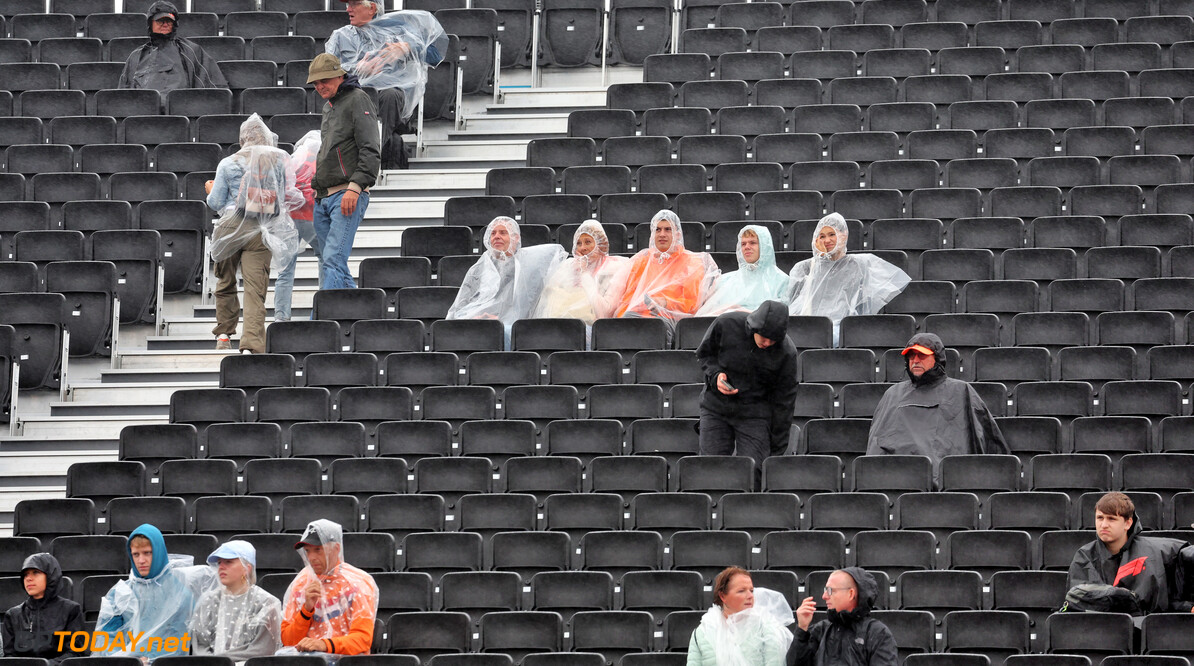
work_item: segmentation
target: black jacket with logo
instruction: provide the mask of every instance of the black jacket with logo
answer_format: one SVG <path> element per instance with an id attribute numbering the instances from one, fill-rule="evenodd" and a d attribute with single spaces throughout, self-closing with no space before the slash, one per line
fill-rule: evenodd
<path id="1" fill-rule="evenodd" d="M 1137 598 L 1142 614 L 1157 612 L 1178 612 L 1189 613 L 1194 604 L 1194 580 L 1186 580 L 1194 575 L 1194 547 L 1181 540 L 1141 535 L 1142 525 L 1134 515 L 1126 544 L 1119 553 L 1112 555 L 1102 541 L 1097 539 L 1077 550 L 1069 569 L 1068 588 L 1085 583 L 1097 583 L 1125 588 L 1133 592 Z"/>
<path id="2" fill-rule="evenodd" d="M 795 638 L 787 654 L 787 666 L 897 666 L 899 662 L 894 638 L 890 630 L 880 621 L 869 616 L 877 594 L 878 586 L 873 576 L 861 568 L 851 567 L 842 570 L 855 580 L 858 590 L 858 604 L 854 610 L 846 612 L 829 611 L 829 618 L 810 626 L 807 631 L 794 627 Z"/>

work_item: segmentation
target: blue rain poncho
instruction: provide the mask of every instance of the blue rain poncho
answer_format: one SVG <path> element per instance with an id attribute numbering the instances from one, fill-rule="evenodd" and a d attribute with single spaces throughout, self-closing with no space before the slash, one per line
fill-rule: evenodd
<path id="1" fill-rule="evenodd" d="M 197 601 L 204 593 L 217 587 L 218 583 L 209 566 L 192 566 L 192 557 L 183 555 L 168 555 L 162 533 L 153 525 L 143 524 L 131 533 L 129 541 L 138 535 L 148 538 L 153 548 L 152 566 L 144 578 L 138 573 L 130 552 L 131 571 L 128 579 L 120 581 L 103 597 L 95 630 L 107 632 L 112 641 L 117 633 L 123 633 L 127 648 L 123 650 L 93 651 L 93 656 L 126 656 L 145 657 L 152 661 L 158 657 L 176 653 L 164 650 L 165 639 L 178 638 L 180 643 L 186 632 Z"/>
<path id="2" fill-rule="evenodd" d="M 226 543 L 209 556 L 208 563 L 218 578 L 219 559 L 234 559 L 229 555 L 236 555 L 247 572 L 247 578 L 241 581 L 232 581 L 202 595 L 190 623 L 190 632 L 193 640 L 192 651 L 195 655 L 222 655 L 239 662 L 254 657 L 272 655 L 280 649 L 281 602 L 256 584 L 255 561 L 255 551 L 252 545 L 242 541 L 233 540 Z"/>
<path id="3" fill-rule="evenodd" d="M 446 319 L 499 319 L 510 330 L 514 321 L 530 317 L 544 287 L 545 280 L 567 256 L 563 248 L 555 243 L 523 248 L 518 224 L 509 217 L 497 217 L 487 225 L 484 235 L 485 251 L 465 275 L 455 300 L 447 314 Z M 504 250 L 495 249 L 490 242 L 493 231 L 498 226 L 504 226 L 509 236 L 509 247 Z"/>
<path id="4" fill-rule="evenodd" d="M 547 280 L 534 314 L 538 318 L 567 318 L 580 319 L 591 326 L 596 319 L 609 317 L 621 296 L 621 286 L 613 279 L 618 269 L 628 262 L 627 258 L 610 256 L 608 238 L 598 220 L 588 220 L 580 225 L 573 237 L 573 256 L 563 261 Z M 594 246 L 588 254 L 578 255 L 578 245 L 583 236 L 592 239 Z"/>
<path id="5" fill-rule="evenodd" d="M 876 314 L 909 284 L 911 278 L 901 269 L 873 255 L 864 253 L 847 255 L 848 230 L 845 219 L 839 213 L 831 213 L 820 221 L 815 230 L 811 242 L 813 257 L 797 263 L 790 272 L 788 295 L 791 316 L 823 316 L 832 319 L 834 332 L 834 345 L 838 345 L 841 320 L 846 316 Z M 836 232 L 836 244 L 827 250 L 817 238 L 826 227 Z"/>
<path id="6" fill-rule="evenodd" d="M 783 666 L 794 636 L 788 626 L 794 623 L 792 610 L 781 593 L 765 588 L 754 588 L 754 606 L 726 617 L 722 608 L 716 605 L 710 607 L 691 636 L 687 659 L 688 664 L 696 666 Z"/>
<path id="7" fill-rule="evenodd" d="M 732 311 L 753 311 L 767 300 L 786 300 L 789 276 L 776 266 L 774 243 L 770 232 L 764 227 L 757 225 L 746 225 L 739 231 L 736 249 L 738 270 L 722 274 L 715 283 L 708 299 L 697 312 L 697 316 L 715 316 Z M 742 246 L 743 235 L 752 231 L 758 239 L 759 256 L 754 263 L 748 263 L 743 255 Z"/>
<path id="8" fill-rule="evenodd" d="M 343 68 L 357 76 L 362 86 L 397 89 L 403 94 L 402 119 L 408 119 L 423 95 L 427 79 L 427 67 L 439 65 L 447 51 L 448 39 L 442 27 L 431 13 L 421 10 L 406 10 L 384 15 L 383 2 L 377 2 L 377 16 L 363 26 L 344 26 L 334 31 L 326 41 L 325 50 L 339 59 Z"/>

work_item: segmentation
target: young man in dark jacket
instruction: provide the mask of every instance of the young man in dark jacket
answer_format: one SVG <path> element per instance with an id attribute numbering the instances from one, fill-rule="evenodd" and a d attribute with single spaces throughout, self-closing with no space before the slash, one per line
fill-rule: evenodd
<path id="1" fill-rule="evenodd" d="M 326 102 L 322 110 L 320 150 L 312 183 L 316 198 L 313 224 L 321 246 L 321 289 L 356 288 L 347 264 L 356 232 L 368 207 L 369 197 L 368 189 L 376 183 L 380 167 L 380 137 L 377 112 L 371 99 L 361 88 L 356 78 L 345 71 L 335 55 L 324 53 L 316 56 L 310 64 L 308 81 Z"/>
<path id="2" fill-rule="evenodd" d="M 1068 588 L 1090 583 L 1109 585 L 1126 589 L 1134 594 L 1143 615 L 1158 612 L 1194 612 L 1194 590 L 1186 577 L 1194 573 L 1194 547 L 1181 540 L 1141 535 L 1142 527 L 1136 517 L 1134 503 L 1126 494 L 1111 492 L 1104 495 L 1095 505 L 1096 540 L 1078 549 L 1069 568 Z"/>
<path id="3" fill-rule="evenodd" d="M 80 632 L 85 630 L 82 609 L 78 603 L 59 596 L 62 574 L 58 561 L 48 553 L 36 553 L 27 557 L 22 566 L 22 580 L 28 599 L 7 611 L 3 618 L 3 656 L 8 657 L 29 657 L 44 658 L 55 664 L 66 658 L 87 656 L 86 652 L 70 652 L 70 640 L 61 641 L 55 632 Z"/>
<path id="4" fill-rule="evenodd" d="M 822 594 L 828 609 L 828 618 L 810 626 L 815 609 L 813 597 L 807 597 L 796 611 L 797 623 L 794 640 L 787 654 L 787 666 L 898 666 L 897 648 L 892 632 L 881 622 L 869 616 L 879 589 L 873 576 L 861 568 L 851 567 L 832 572 Z"/>
<path id="5" fill-rule="evenodd" d="M 784 453 L 797 389 L 797 349 L 787 335 L 788 309 L 786 304 L 768 299 L 753 312 L 732 312 L 721 315 L 711 324 L 696 352 L 705 374 L 705 384 L 700 403 L 699 442 L 701 455 L 745 455 L 755 460 L 757 476 L 766 457 Z"/>
<path id="6" fill-rule="evenodd" d="M 149 41 L 132 52 L 128 57 L 118 83 L 118 88 L 153 89 L 162 93 L 181 88 L 227 88 L 228 84 L 219 67 L 217 61 L 194 42 L 178 36 L 178 10 L 174 4 L 166 0 L 159 0 L 151 5 L 147 13 L 147 20 Z"/>

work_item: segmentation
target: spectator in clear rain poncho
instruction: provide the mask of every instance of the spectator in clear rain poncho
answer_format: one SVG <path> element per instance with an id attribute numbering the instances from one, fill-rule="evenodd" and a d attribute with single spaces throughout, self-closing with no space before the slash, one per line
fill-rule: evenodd
<path id="1" fill-rule="evenodd" d="M 563 261 L 548 278 L 533 316 L 543 318 L 570 318 L 583 320 L 590 327 L 596 319 L 609 317 L 621 295 L 619 291 L 621 285 L 615 283 L 613 279 L 618 269 L 628 262 L 626 258 L 610 256 L 609 240 L 598 220 L 588 220 L 580 225 L 574 234 L 572 257 Z"/>
<path id="2" fill-rule="evenodd" d="M 216 573 L 222 588 L 205 592 L 200 599 L 190 623 L 190 631 L 193 642 L 192 653 L 196 655 L 218 655 L 241 661 L 254 657 L 272 655 L 280 648 L 281 608 L 280 601 L 256 585 L 255 549 L 249 542 L 231 539 L 208 556 L 207 561 Z"/>
<path id="3" fill-rule="evenodd" d="M 304 203 L 300 208 L 291 211 L 290 215 L 300 239 L 311 246 L 317 257 L 321 256 L 321 248 L 314 229 L 313 219 L 315 194 L 311 182 L 315 172 L 317 158 L 321 144 L 321 135 L 319 130 L 311 130 L 296 142 L 294 152 L 290 155 L 289 166 L 294 172 L 295 185 L 303 195 Z M 298 255 L 298 251 L 283 266 L 275 279 L 274 292 L 274 321 L 289 321 L 291 317 L 291 308 L 294 277 Z M 322 263 L 319 267 L 322 277 Z"/>
<path id="4" fill-rule="evenodd" d="M 382 169 L 406 168 L 407 164 L 401 133 L 406 129 L 404 124 L 422 99 L 427 79 L 426 67 L 439 65 L 447 50 L 448 39 L 438 21 L 427 11 L 417 10 L 399 11 L 386 15 L 383 2 L 376 0 L 339 0 L 345 2 L 350 24 L 336 29 L 326 41 L 325 51 L 336 56 L 344 69 L 358 77 L 362 85 L 378 89 L 378 110 L 382 124 Z"/>
<path id="5" fill-rule="evenodd" d="M 789 277 L 776 266 L 773 238 L 767 228 L 757 225 L 746 225 L 739 231 L 736 252 L 738 263 L 738 270 L 722 274 L 714 284 L 710 295 L 698 311 L 696 316 L 715 316 L 732 311 L 753 311 L 766 300 L 785 300 Z"/>
<path id="6" fill-rule="evenodd" d="M 738 567 L 728 567 L 713 580 L 714 604 L 705 614 L 691 636 L 687 656 L 687 666 L 783 666 L 788 648 L 794 639 L 788 627 L 794 623 L 792 609 L 781 593 L 765 588 L 754 588 L 750 573 Z"/>
<path id="7" fill-rule="evenodd" d="M 624 286 L 623 295 L 613 315 L 619 317 L 648 317 L 661 319 L 672 329 L 678 319 L 693 316 L 704 302 L 712 285 L 721 272 L 707 252 L 693 252 L 686 249 L 680 220 L 671 210 L 660 210 L 651 221 L 651 245 L 639 251 L 619 274 L 618 282 Z"/>
<path id="8" fill-rule="evenodd" d="M 272 260 L 283 266 L 298 252 L 299 237 L 289 211 L 301 207 L 305 199 L 294 183 L 294 171 L 289 168 L 289 155 L 276 147 L 276 138 L 258 114 L 253 114 L 240 126 L 240 150 L 221 160 L 217 168 L 215 180 L 206 182 L 208 206 L 219 214 L 213 230 L 210 251 L 218 281 L 215 294 L 217 323 L 213 331 L 217 338 L 216 349 L 231 349 L 230 337 L 235 331 L 241 306 L 238 299 L 236 273 L 239 268 L 245 287 L 244 310 L 244 329 L 239 346 L 242 352 L 265 353 L 265 300 Z"/>
<path id="9" fill-rule="evenodd" d="M 117 582 L 103 598 L 95 627 L 97 631 L 108 633 L 108 650 L 99 650 L 93 645 L 93 656 L 136 656 L 152 661 L 160 656 L 186 653 L 190 647 L 187 635 L 189 621 L 199 598 L 218 584 L 211 568 L 205 565 L 193 566 L 190 555 L 168 555 L 162 533 L 153 525 L 143 524 L 131 532 L 128 545 L 132 569 L 128 578 Z"/>
<path id="10" fill-rule="evenodd" d="M 29 555 L 22 564 L 22 583 L 28 598 L 21 603 L 7 610 L 2 621 L 3 641 L 3 657 L 45 658 L 54 666 L 66 658 L 87 656 L 87 651 L 74 652 L 69 649 L 69 640 L 62 645 L 54 632 L 85 632 L 82 609 L 78 603 L 60 595 L 63 577 L 59 563 L 51 554 L 42 552 Z"/>
<path id="11" fill-rule="evenodd" d="M 369 574 L 345 562 L 341 525 L 322 518 L 308 524 L 300 540 L 295 546 L 305 565 L 288 588 L 284 599 L 281 638 L 284 646 L 278 654 L 319 653 L 330 659 L 346 655 L 369 654 L 379 599 L 378 587 Z"/>
<path id="12" fill-rule="evenodd" d="M 179 88 L 227 88 L 228 84 L 220 69 L 216 60 L 195 43 L 178 35 L 178 10 L 174 4 L 165 0 L 159 0 L 151 5 L 147 13 L 148 33 L 149 41 L 133 51 L 127 58 L 117 88 L 152 89 L 164 93 Z"/>
<path id="13" fill-rule="evenodd" d="M 555 243 L 526 248 L 522 247 L 519 225 L 510 217 L 497 217 L 487 225 L 484 235 L 485 251 L 464 277 L 456 298 L 447 313 L 446 319 L 497 319 L 505 326 L 507 344 L 514 321 L 530 317 L 544 287 L 545 280 L 567 256 L 563 248 Z"/>
<path id="14" fill-rule="evenodd" d="M 875 314 L 906 287 L 911 278 L 899 268 L 873 255 L 864 253 L 847 255 L 848 230 L 845 219 L 839 213 L 831 213 L 820 220 L 812 239 L 813 257 L 798 263 L 791 269 L 788 294 L 791 314 L 795 316 L 824 316 L 833 320 L 834 344 L 838 346 L 841 320 L 846 316 Z"/>

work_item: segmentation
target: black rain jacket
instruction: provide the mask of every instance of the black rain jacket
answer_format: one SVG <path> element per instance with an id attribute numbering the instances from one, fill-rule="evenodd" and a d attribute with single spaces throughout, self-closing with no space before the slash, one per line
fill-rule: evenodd
<path id="1" fill-rule="evenodd" d="M 1176 612 L 1189 613 L 1194 605 L 1194 575 L 1194 547 L 1182 540 L 1141 535 L 1142 527 L 1137 517 L 1133 515 L 1133 525 L 1129 530 L 1127 543 L 1118 554 L 1112 555 L 1102 541 L 1097 539 L 1077 550 L 1069 569 L 1068 589 L 1084 583 L 1096 583 L 1116 586 L 1132 591 L 1138 599 L 1142 615 L 1157 612 Z"/>
<path id="2" fill-rule="evenodd" d="M 176 89 L 191 88 L 228 88 L 228 84 L 215 59 L 204 51 L 198 44 L 178 36 L 177 23 L 174 31 L 168 35 L 158 35 L 152 31 L 153 15 L 162 12 L 168 12 L 178 15 L 177 7 L 167 0 L 159 0 L 152 4 L 147 13 L 149 41 L 128 56 L 117 86 L 123 89 L 153 89 L 163 93 Z"/>
<path id="3" fill-rule="evenodd" d="M 41 599 L 29 598 L 5 612 L 2 623 L 3 639 L 3 653 L 5 657 L 30 657 L 45 658 L 56 664 L 63 658 L 86 656 L 85 652 L 74 653 L 69 650 L 69 638 L 64 646 L 66 650 L 60 653 L 57 649 L 59 638 L 53 634 L 58 631 L 76 632 L 85 630 L 82 610 L 79 603 L 58 596 L 63 576 L 57 560 L 48 553 L 35 553 L 26 558 L 22 566 L 22 573 L 29 569 L 36 569 L 46 574 L 47 581 L 46 590 Z"/>
<path id="4" fill-rule="evenodd" d="M 850 567 L 842 570 L 853 578 L 858 588 L 858 604 L 854 610 L 845 612 L 828 611 L 829 618 L 812 625 L 805 631 L 794 625 L 795 638 L 789 649 L 786 662 L 788 666 L 897 666 L 899 662 L 894 638 L 890 630 L 880 621 L 869 616 L 877 595 L 878 586 L 873 576 L 860 567 Z"/>

